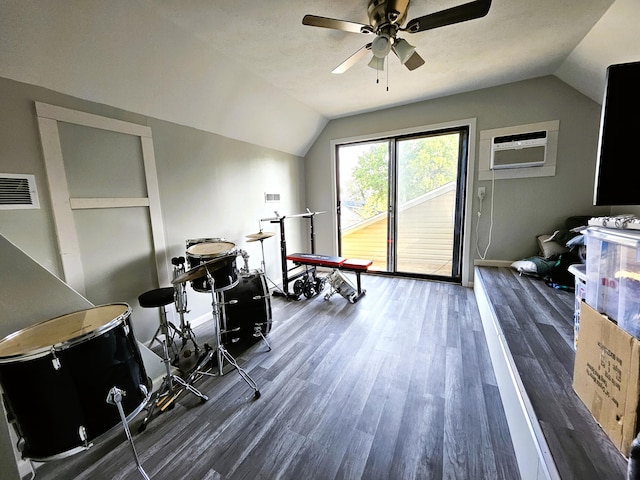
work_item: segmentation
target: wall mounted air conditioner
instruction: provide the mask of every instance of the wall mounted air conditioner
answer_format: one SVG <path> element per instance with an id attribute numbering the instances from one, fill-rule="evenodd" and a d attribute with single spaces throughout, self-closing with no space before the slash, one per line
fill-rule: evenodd
<path id="1" fill-rule="evenodd" d="M 548 135 L 546 130 L 518 134 L 493 137 L 491 141 L 491 151 L 490 168 L 494 170 L 544 166 L 546 157 L 547 137 Z"/>

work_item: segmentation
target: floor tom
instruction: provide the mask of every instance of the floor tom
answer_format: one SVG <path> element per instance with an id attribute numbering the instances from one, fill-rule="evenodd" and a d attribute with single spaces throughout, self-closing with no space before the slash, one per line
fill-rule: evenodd
<path id="1" fill-rule="evenodd" d="M 233 288 L 224 292 L 222 300 L 225 304 L 223 320 L 223 329 L 226 333 L 222 333 L 222 343 L 228 346 L 239 342 L 252 343 L 260 339 L 259 330 L 265 337 L 271 329 L 272 315 L 270 296 L 267 286 L 264 273 L 260 271 L 253 271 L 241 275 L 238 284 Z"/>

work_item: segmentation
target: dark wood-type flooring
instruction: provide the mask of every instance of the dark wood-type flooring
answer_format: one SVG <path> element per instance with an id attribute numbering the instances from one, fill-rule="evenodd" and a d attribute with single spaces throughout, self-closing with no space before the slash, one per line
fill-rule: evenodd
<path id="1" fill-rule="evenodd" d="M 575 353 L 573 346 L 574 338 L 573 316 L 574 306 L 574 293 L 550 288 L 540 279 L 520 275 L 511 268 L 477 268 L 479 276 L 476 280 L 484 283 L 491 305 L 500 324 L 527 394 L 532 404 L 562 480 L 622 480 L 626 478 L 627 462 L 599 426 L 572 387 Z"/>
<path id="2" fill-rule="evenodd" d="M 268 336 L 272 351 L 259 341 L 235 357 L 258 384 L 262 395 L 254 401 L 253 392 L 233 369 L 221 377 L 205 377 L 195 386 L 210 398 L 205 404 L 192 394 L 181 395 L 175 407 L 154 418 L 143 432 L 136 431 L 143 415 L 138 415 L 131 423 L 132 438 L 144 469 L 151 479 L 463 479 L 497 479 L 516 480 L 520 478 L 473 291 L 458 285 L 364 274 L 362 281 L 367 293 L 356 305 L 336 294 L 327 302 L 322 295 L 295 301 L 273 296 L 273 327 Z M 39 467 L 36 479 L 141 479 L 121 425 L 88 451 L 60 461 L 48 462 Z M 196 330 L 199 343 L 207 342 L 214 329 L 207 323 Z"/>

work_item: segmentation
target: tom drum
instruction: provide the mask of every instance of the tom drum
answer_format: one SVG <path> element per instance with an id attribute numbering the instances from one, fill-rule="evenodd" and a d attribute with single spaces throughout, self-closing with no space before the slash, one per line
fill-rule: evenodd
<path id="1" fill-rule="evenodd" d="M 187 240 L 187 246 L 186 255 L 189 269 L 192 269 L 202 264 L 213 260 L 231 255 L 235 248 L 235 244 L 221 239 L 200 239 L 196 240 Z M 211 274 L 213 278 L 215 291 L 224 291 L 233 288 L 238 282 L 238 273 L 235 259 L 225 264 L 222 268 L 218 269 Z M 211 292 L 211 286 L 206 274 L 201 277 L 191 281 L 192 288 L 196 291 L 201 292 Z"/>
<path id="2" fill-rule="evenodd" d="M 0 340 L 0 380 L 8 413 L 21 440 L 22 456 L 42 462 L 66 457 L 87 449 L 93 441 L 120 422 L 118 407 L 106 402 L 110 390 L 115 387 L 125 391 L 122 406 L 128 418 L 135 416 L 146 404 L 150 385 L 130 320 L 131 308 L 123 302 L 95 307 L 54 318 L 19 331 Z"/>

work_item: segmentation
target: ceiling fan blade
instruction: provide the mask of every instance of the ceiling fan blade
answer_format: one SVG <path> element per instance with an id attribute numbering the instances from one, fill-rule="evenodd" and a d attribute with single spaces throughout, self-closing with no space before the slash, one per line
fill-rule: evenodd
<path id="1" fill-rule="evenodd" d="M 408 22 L 406 27 L 403 30 L 414 33 L 471 20 L 485 16 L 489 11 L 491 4 L 491 0 L 477 0 L 468 3 L 416 18 Z"/>
<path id="2" fill-rule="evenodd" d="M 327 28 L 354 33 L 363 33 L 368 34 L 374 32 L 371 26 L 359 23 L 348 21 L 329 18 L 312 15 L 305 15 L 302 22 L 304 25 Z"/>
<path id="3" fill-rule="evenodd" d="M 334 74 L 342 74 L 358 62 L 362 58 L 368 54 L 371 48 L 371 42 L 361 48 L 348 58 L 331 72 Z"/>
<path id="4" fill-rule="evenodd" d="M 412 71 L 423 65 L 424 65 L 425 61 L 417 52 L 414 52 L 412 56 L 406 61 L 404 65 L 406 66 L 408 70 Z"/>

